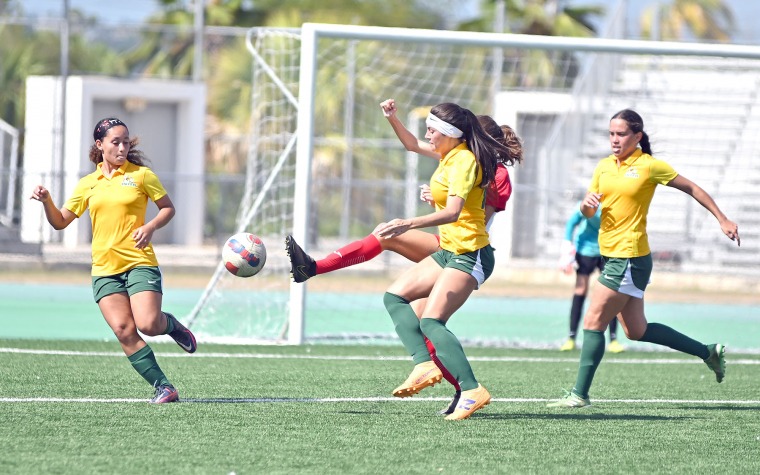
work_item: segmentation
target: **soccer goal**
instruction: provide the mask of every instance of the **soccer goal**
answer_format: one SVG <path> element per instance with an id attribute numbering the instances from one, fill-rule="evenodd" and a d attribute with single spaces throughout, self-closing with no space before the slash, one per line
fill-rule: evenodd
<path id="1" fill-rule="evenodd" d="M 396 338 L 382 303 L 382 291 L 409 262 L 387 252 L 369 262 L 314 278 L 303 284 L 291 284 L 283 237 L 290 233 L 316 259 L 371 232 L 378 222 L 429 212 L 416 198 L 417 185 L 428 182 L 436 162 L 405 152 L 378 107 L 382 100 L 393 97 L 408 128 L 423 137 L 425 116 L 431 105 L 452 101 L 514 127 L 525 143 L 525 163 L 510 171 L 516 188 L 507 211 L 499 214 L 491 232 L 499 266 L 492 279 L 461 310 L 462 339 L 470 342 L 531 344 L 536 336 L 508 328 L 498 335 L 492 323 L 507 316 L 499 301 L 499 278 L 543 270 L 553 276 L 565 221 L 588 183 L 596 161 L 610 153 L 605 132 L 610 115 L 627 106 L 642 113 L 656 152 L 719 199 L 723 210 L 747 228 L 759 231 L 760 217 L 741 208 L 736 195 L 751 189 L 751 177 L 760 178 L 760 169 L 750 155 L 760 148 L 754 132 L 760 123 L 759 47 L 632 41 L 609 38 L 569 38 L 334 25 L 306 24 L 298 30 L 252 28 L 246 42 L 254 61 L 250 141 L 245 195 L 238 212 L 238 228 L 261 236 L 269 252 L 266 267 L 255 278 L 237 279 L 219 266 L 188 320 L 203 339 L 300 343 L 304 341 L 380 341 Z M 653 242 L 663 243 L 662 251 L 672 252 L 674 271 L 718 272 L 733 261 L 758 260 L 758 246 L 739 260 L 706 211 L 694 209 L 688 197 L 659 192 L 665 202 L 649 226 Z M 559 339 L 566 323 L 564 307 L 551 323 Z"/>

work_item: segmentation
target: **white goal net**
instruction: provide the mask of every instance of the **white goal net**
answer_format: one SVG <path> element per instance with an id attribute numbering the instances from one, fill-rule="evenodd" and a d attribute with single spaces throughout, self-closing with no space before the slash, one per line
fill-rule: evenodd
<path id="1" fill-rule="evenodd" d="M 747 47 L 528 36 L 307 24 L 300 30 L 252 29 L 247 44 L 254 59 L 250 146 L 245 195 L 238 212 L 238 228 L 262 236 L 268 251 L 267 265 L 259 275 L 248 279 L 235 278 L 219 267 L 190 318 L 193 329 L 203 338 L 282 342 L 368 340 L 396 338 L 382 303 L 382 291 L 408 262 L 387 252 L 369 262 L 312 279 L 301 285 L 291 284 L 283 237 L 290 233 L 315 259 L 371 232 L 378 222 L 428 212 L 416 199 L 416 185 L 427 182 L 436 163 L 406 153 L 379 109 L 380 101 L 395 97 L 402 120 L 422 138 L 425 110 L 440 102 L 454 102 L 514 127 L 525 143 L 525 163 L 510 171 L 516 188 L 507 211 L 500 214 L 491 234 L 499 265 L 494 280 L 509 269 L 553 269 L 566 220 L 588 183 L 596 161 L 609 154 L 606 128 L 610 116 L 621 108 L 634 108 L 642 114 L 656 154 L 705 188 L 746 233 L 760 233 L 760 208 L 742 206 L 741 193 L 755 193 L 752 180 L 760 180 L 760 167 L 755 159 L 760 139 L 753 132 L 760 123 L 760 48 Z M 738 268 L 741 262 L 758 262 L 759 246 L 753 245 L 739 256 L 708 213 L 682 193 L 665 190 L 656 196 L 658 212 L 650 221 L 651 241 L 657 244 L 657 258 L 677 272 L 719 272 L 727 266 Z M 513 332 L 508 338 L 489 332 L 488 318 L 500 318 L 497 282 L 489 293 L 486 286 L 463 307 L 463 341 L 530 343 L 532 336 Z M 564 306 L 552 325 L 559 338 L 566 323 Z M 741 272 L 757 272 L 756 266 L 741 266 Z"/>

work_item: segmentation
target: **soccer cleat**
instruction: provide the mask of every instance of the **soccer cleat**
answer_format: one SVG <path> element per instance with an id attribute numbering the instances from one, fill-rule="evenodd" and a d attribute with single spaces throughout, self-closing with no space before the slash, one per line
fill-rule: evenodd
<path id="1" fill-rule="evenodd" d="M 150 403 L 155 404 L 161 404 L 175 402 L 179 401 L 178 391 L 174 387 L 170 385 L 159 385 L 155 384 L 155 393 L 154 397 L 150 401 Z"/>
<path id="2" fill-rule="evenodd" d="M 427 361 L 416 365 L 409 376 L 404 383 L 395 389 L 392 394 L 396 397 L 409 397 L 419 392 L 425 388 L 433 385 L 441 381 L 443 377 L 441 370 L 437 367 L 433 361 Z"/>
<path id="3" fill-rule="evenodd" d="M 711 344 L 707 345 L 710 355 L 707 359 L 703 360 L 711 370 L 715 372 L 717 382 L 720 383 L 723 381 L 725 374 L 725 346 L 721 344 Z"/>
<path id="4" fill-rule="evenodd" d="M 621 344 L 615 339 L 616 340 L 611 340 L 607 348 L 608 351 L 612 353 L 620 353 L 625 351 L 625 347 Z"/>
<path id="5" fill-rule="evenodd" d="M 581 397 L 571 392 L 566 392 L 566 395 L 562 398 L 556 401 L 547 404 L 547 407 L 552 408 L 579 408 L 591 406 L 590 399 Z"/>
<path id="6" fill-rule="evenodd" d="M 453 413 L 459 402 L 461 395 L 461 391 L 457 390 L 454 395 L 453 399 L 448 407 L 440 411 L 439 410 L 439 414 L 444 415 L 448 415 Z"/>
<path id="7" fill-rule="evenodd" d="M 292 236 L 293 235 L 288 235 L 285 240 L 287 253 L 291 264 L 291 278 L 297 283 L 301 283 L 316 275 L 316 263 L 314 259 L 306 253 L 303 250 L 296 242 Z"/>
<path id="8" fill-rule="evenodd" d="M 569 339 L 561 346 L 560 351 L 571 351 L 575 349 L 576 345 L 574 339 Z"/>
<path id="9" fill-rule="evenodd" d="M 192 332 L 178 321 L 171 313 L 164 312 L 168 319 L 173 321 L 174 328 L 168 335 L 185 351 L 189 353 L 194 353 L 197 348 L 196 340 Z"/>
<path id="10" fill-rule="evenodd" d="M 449 415 L 444 419 L 448 420 L 461 420 L 469 418 L 474 412 L 489 404 L 491 400 L 491 395 L 480 383 L 477 388 L 472 390 L 463 391 L 459 399 L 459 401 L 453 413 Z"/>

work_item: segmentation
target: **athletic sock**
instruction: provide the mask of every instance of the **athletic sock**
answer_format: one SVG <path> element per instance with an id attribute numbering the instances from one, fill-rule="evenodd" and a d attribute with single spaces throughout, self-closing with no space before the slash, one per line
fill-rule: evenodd
<path id="1" fill-rule="evenodd" d="M 386 292 L 383 299 L 386 308 L 394 324 L 396 332 L 408 352 L 412 357 L 415 364 L 431 361 L 431 357 L 427 349 L 423 334 L 420 328 L 420 322 L 408 301 L 401 297 L 391 293 Z"/>
<path id="2" fill-rule="evenodd" d="M 569 338 L 575 339 L 580 324 L 583 307 L 585 301 L 586 295 L 574 295 L 572 301 L 570 316 L 570 329 Z"/>
<path id="3" fill-rule="evenodd" d="M 158 365 L 152 350 L 147 344 L 146 346 L 129 356 L 128 359 L 131 363 L 133 367 L 147 382 L 153 386 L 157 384 L 160 385 L 172 385 Z"/>
<path id="4" fill-rule="evenodd" d="M 588 330 L 583 329 L 583 341 L 577 378 L 574 386 L 572 392 L 583 398 L 588 398 L 588 393 L 596 371 L 604 355 L 605 347 L 605 338 L 604 331 Z"/>
<path id="5" fill-rule="evenodd" d="M 618 322 L 617 318 L 614 318 L 610 323 L 608 328 L 609 328 L 610 341 L 618 339 L 617 338 L 617 332 Z"/>
<path id="6" fill-rule="evenodd" d="M 168 334 L 174 331 L 174 323 L 173 319 L 169 317 L 169 315 L 164 312 L 162 312 L 166 318 L 167 322 L 167 325 L 165 331 L 161 334 Z"/>
<path id="7" fill-rule="evenodd" d="M 354 241 L 347 245 L 335 251 L 325 258 L 316 261 L 316 275 L 327 273 L 339 269 L 359 264 L 372 259 L 382 252 L 382 248 L 380 242 L 376 236 L 371 234 L 360 240 Z"/>
<path id="8" fill-rule="evenodd" d="M 451 333 L 444 323 L 432 318 L 422 318 L 420 325 L 422 331 L 433 344 L 436 350 L 437 356 L 442 363 L 459 382 L 462 391 L 472 390 L 477 388 L 478 384 L 468 360 L 459 341 L 453 333 Z"/>
<path id="9" fill-rule="evenodd" d="M 648 323 L 646 331 L 639 340 L 653 343 L 668 347 L 688 354 L 696 356 L 704 360 L 710 356 L 707 346 L 665 325 L 658 323 Z"/>
<path id="10" fill-rule="evenodd" d="M 437 356 L 435 347 L 431 341 L 425 336 L 425 342 L 429 353 L 433 361 L 439 369 L 440 369 L 445 380 L 451 384 L 458 391 L 462 390 L 461 389 L 457 380 L 445 367 Z"/>

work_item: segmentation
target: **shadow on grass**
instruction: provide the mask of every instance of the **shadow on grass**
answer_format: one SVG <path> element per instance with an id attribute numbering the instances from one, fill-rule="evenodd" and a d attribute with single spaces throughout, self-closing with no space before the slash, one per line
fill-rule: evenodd
<path id="1" fill-rule="evenodd" d="M 760 406 L 756 405 L 737 405 L 730 403 L 722 404 L 716 403 L 716 405 L 704 406 L 705 405 L 693 406 L 678 406 L 678 409 L 685 410 L 696 410 L 713 411 L 717 410 L 724 411 L 728 410 L 733 411 L 760 411 Z"/>
<path id="2" fill-rule="evenodd" d="M 470 419 L 482 419 L 505 420 L 528 419 L 555 420 L 596 420 L 613 421 L 617 420 L 622 421 L 673 421 L 695 419 L 691 417 L 643 416 L 645 415 L 622 414 L 594 413 L 573 411 L 573 413 L 531 414 L 520 413 L 512 414 L 499 413 L 501 414 L 478 413 L 474 414 Z"/>

